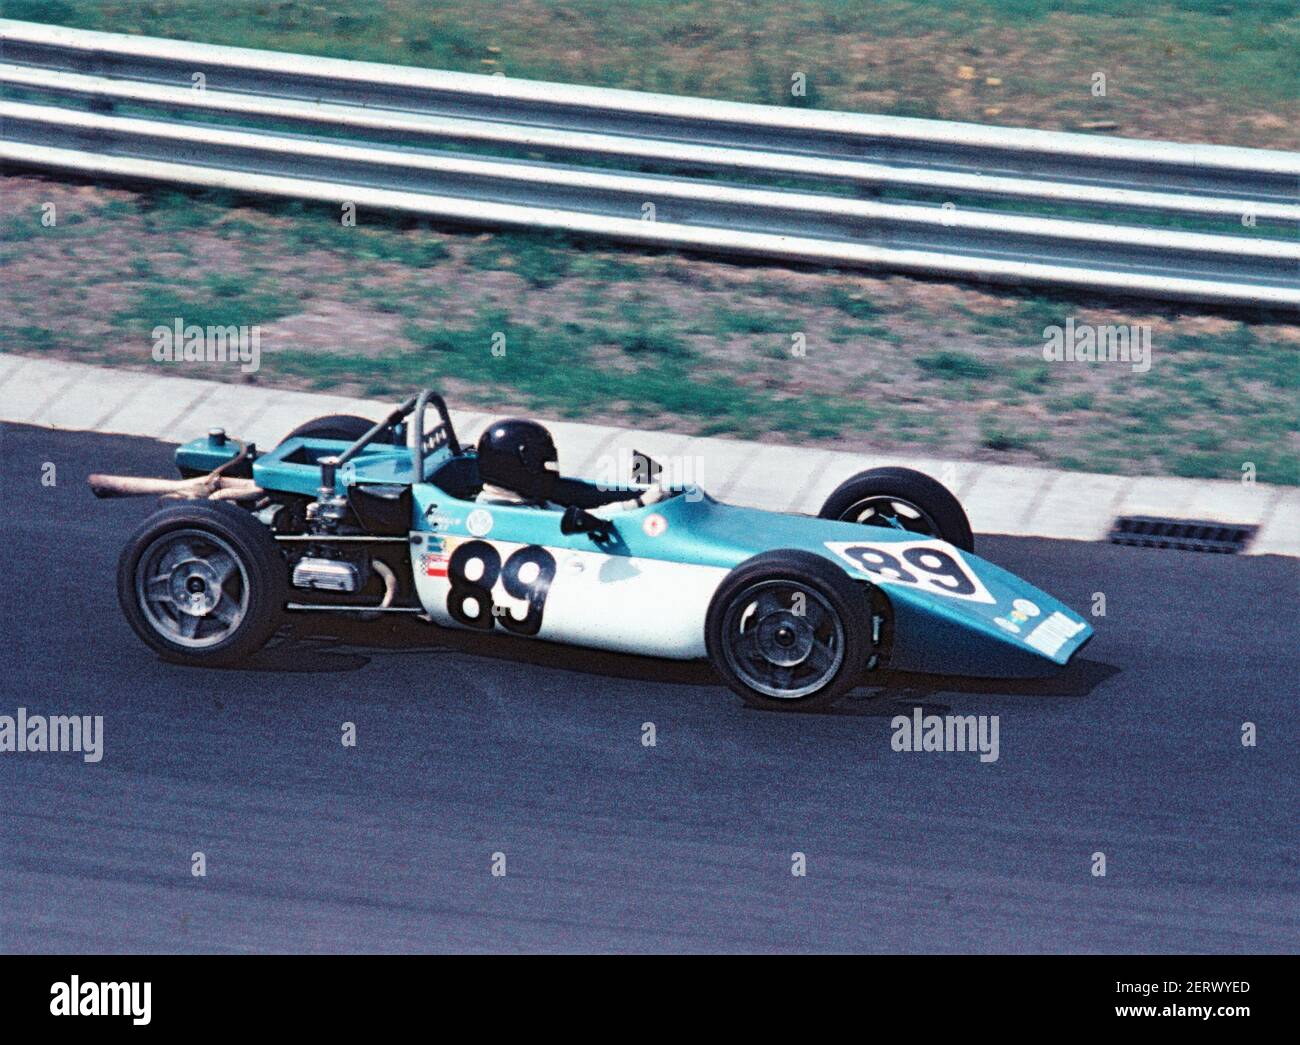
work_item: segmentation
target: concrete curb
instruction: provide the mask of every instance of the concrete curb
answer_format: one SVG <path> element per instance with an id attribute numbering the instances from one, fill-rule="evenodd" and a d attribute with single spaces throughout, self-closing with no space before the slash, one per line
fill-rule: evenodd
<path id="1" fill-rule="evenodd" d="M 920 469 L 948 485 L 962 501 L 977 532 L 1062 539 L 1105 540 L 1116 515 L 1147 514 L 1258 526 L 1259 531 L 1246 553 L 1300 556 L 1300 491 L 1296 488 L 1162 477 L 1129 477 L 933 459 L 798 448 L 557 421 L 549 423 L 569 472 L 594 476 L 613 466 L 615 455 L 637 449 L 684 473 L 723 501 L 781 511 L 816 513 L 831 490 L 850 475 L 869 467 L 896 465 Z M 114 369 L 7 354 L 0 356 L 0 422 L 179 440 L 189 439 L 218 424 L 231 434 L 269 448 L 300 422 L 329 413 L 350 413 L 379 418 L 392 404 Z M 475 439 L 492 414 L 453 410 L 453 422 L 465 442 Z"/>

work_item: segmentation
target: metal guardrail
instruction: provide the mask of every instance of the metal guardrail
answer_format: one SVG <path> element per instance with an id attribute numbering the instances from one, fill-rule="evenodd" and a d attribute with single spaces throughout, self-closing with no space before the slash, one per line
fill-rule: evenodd
<path id="1" fill-rule="evenodd" d="M 1247 212 L 1261 224 L 1300 222 L 1300 153 L 1202 146 L 720 102 L 151 39 L 0 20 L 0 83 L 22 100 L 0 101 L 0 159 L 20 164 L 406 210 L 458 222 L 551 228 L 658 245 L 1018 283 L 1048 283 L 1151 296 L 1300 309 L 1300 241 L 1294 238 L 1185 231 L 982 209 L 966 204 L 965 197 L 1014 199 L 1027 208 L 1067 204 L 1211 218 L 1236 229 Z M 500 147 L 571 162 L 565 164 L 428 148 L 428 142 Z M 879 186 L 931 198 L 889 203 L 861 196 Z M 858 186 L 858 197 L 789 187 L 806 182 L 821 190 L 830 182 Z M 93 110 L 30 102 L 51 95 L 90 100 Z M 632 170 L 575 166 L 571 160 L 595 154 Z M 945 193 L 963 199 L 961 206 L 934 202 Z M 654 203 L 654 221 L 641 220 L 646 202 Z"/>

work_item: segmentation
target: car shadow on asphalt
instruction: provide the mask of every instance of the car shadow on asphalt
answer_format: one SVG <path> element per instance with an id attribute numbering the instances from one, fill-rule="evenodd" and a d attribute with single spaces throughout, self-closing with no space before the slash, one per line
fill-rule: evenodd
<path id="1" fill-rule="evenodd" d="M 902 672 L 888 672 L 879 681 L 857 689 L 824 713 L 879 716 L 893 716 L 899 709 L 920 706 L 925 714 L 942 714 L 952 709 L 951 705 L 936 701 L 936 695 L 988 697 L 1021 696 L 1035 698 L 1082 698 L 1090 696 L 1099 685 L 1120 672 L 1119 667 L 1094 660 L 1081 659 L 1075 661 L 1058 675 L 1039 678 L 1019 679 L 973 678 Z"/>
<path id="2" fill-rule="evenodd" d="M 724 688 L 709 664 L 701 661 L 678 661 L 581 648 L 555 643 L 451 630 L 408 619 L 357 621 L 321 615 L 303 615 L 291 623 L 273 642 L 240 667 L 244 670 L 296 673 L 334 673 L 360 670 L 378 657 L 460 655 L 489 658 L 550 669 L 647 683 Z M 900 705 L 924 707 L 927 713 L 941 713 L 948 709 L 936 696 L 1020 696 L 1044 698 L 1083 698 L 1121 669 L 1099 661 L 1079 659 L 1057 676 L 1026 679 L 971 678 L 891 671 L 866 681 L 830 708 L 805 713 L 835 715 L 892 716 Z"/>

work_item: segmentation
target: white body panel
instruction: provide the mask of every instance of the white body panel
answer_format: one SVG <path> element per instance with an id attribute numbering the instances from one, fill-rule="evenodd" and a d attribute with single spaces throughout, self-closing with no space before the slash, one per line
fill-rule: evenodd
<path id="1" fill-rule="evenodd" d="M 456 600 L 469 615 L 480 616 L 476 598 L 454 593 L 449 561 L 459 547 L 490 545 L 503 565 L 523 549 L 545 551 L 554 559 L 554 574 L 544 592 L 537 638 L 609 650 L 678 659 L 692 659 L 706 657 L 704 626 L 710 599 L 729 570 L 721 567 L 702 566 L 576 550 L 478 538 L 437 536 L 427 541 L 425 555 L 412 548 L 415 584 L 422 606 L 437 623 L 456 628 L 506 634 L 529 614 L 529 599 L 509 594 L 500 575 L 491 586 L 491 600 L 495 608 L 493 627 L 473 627 L 454 617 L 449 605 Z M 460 577 L 474 583 L 482 579 L 483 564 L 480 552 L 471 547 L 464 552 Z M 519 575 L 530 582 L 535 576 L 535 567 Z M 429 545 L 442 547 L 441 553 L 428 550 Z"/>

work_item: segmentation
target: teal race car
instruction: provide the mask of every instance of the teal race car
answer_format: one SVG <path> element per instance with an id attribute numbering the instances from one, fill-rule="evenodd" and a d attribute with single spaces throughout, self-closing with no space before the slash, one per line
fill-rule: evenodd
<path id="1" fill-rule="evenodd" d="M 118 567 L 118 594 L 124 614 L 141 639 L 165 659 L 192 665 L 238 665 L 263 646 L 292 612 L 416 615 L 434 624 L 664 658 L 707 658 L 730 687 L 752 705 L 785 709 L 824 705 L 885 669 L 991 677 L 1039 676 L 1061 670 L 1092 636 L 1088 623 L 1052 597 L 974 554 L 971 530 L 962 506 L 944 486 L 915 470 L 888 468 L 863 471 L 834 490 L 817 518 L 726 505 L 691 484 L 601 483 L 556 474 L 543 499 L 485 497 L 486 449 L 461 447 L 442 397 L 424 390 L 377 423 L 349 415 L 308 421 L 265 454 L 215 429 L 176 450 L 180 481 L 94 475 L 90 483 L 99 497 L 157 493 L 176 501 L 148 517 L 127 542 Z"/>

